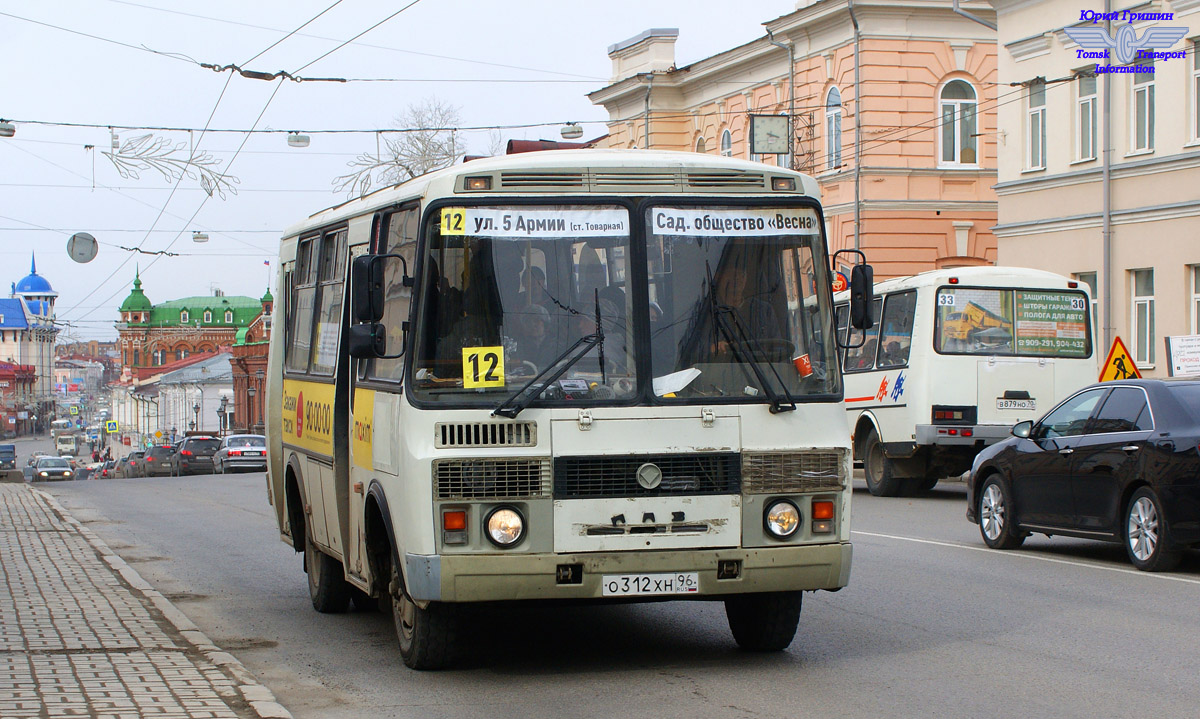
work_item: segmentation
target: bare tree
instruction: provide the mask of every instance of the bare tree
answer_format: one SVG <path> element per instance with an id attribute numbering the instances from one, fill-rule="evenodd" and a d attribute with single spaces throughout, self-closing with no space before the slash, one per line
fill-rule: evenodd
<path id="1" fill-rule="evenodd" d="M 458 108 L 431 97 L 409 107 L 393 121 L 405 132 L 395 133 L 380 133 L 381 144 L 377 146 L 376 154 L 362 153 L 347 164 L 353 171 L 332 180 L 336 192 L 346 192 L 349 196 L 364 195 L 374 187 L 395 184 L 453 164 L 464 154 L 464 148 L 455 129 L 461 122 Z"/>

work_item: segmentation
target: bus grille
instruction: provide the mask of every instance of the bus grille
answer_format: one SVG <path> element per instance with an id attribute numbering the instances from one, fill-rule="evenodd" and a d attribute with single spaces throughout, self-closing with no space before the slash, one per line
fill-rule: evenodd
<path id="1" fill-rule="evenodd" d="M 750 494 L 838 491 L 845 487 L 843 450 L 830 451 L 815 451 L 788 453 L 744 453 L 742 460 L 742 471 L 746 492 Z"/>
<path id="2" fill-rule="evenodd" d="M 435 447 L 440 449 L 445 448 L 514 447 L 529 447 L 537 445 L 536 423 L 532 422 L 502 423 L 471 422 L 467 423 L 436 423 L 435 428 Z"/>
<path id="3" fill-rule="evenodd" d="M 551 473 L 549 460 L 540 458 L 525 459 L 446 459 L 434 460 L 433 471 L 437 499 L 469 500 L 474 499 L 508 499 L 550 497 Z"/>
<path id="4" fill-rule="evenodd" d="M 708 188 L 722 188 L 741 187 L 757 189 L 766 189 L 766 177 L 763 173 L 743 172 L 727 172 L 712 171 L 708 172 L 689 172 L 686 177 L 687 183 L 690 187 Z"/>
<path id="5" fill-rule="evenodd" d="M 500 184 L 502 189 L 554 188 L 584 188 L 586 183 L 584 174 L 577 172 L 507 172 L 501 173 L 501 180 Z"/>
<path id="6" fill-rule="evenodd" d="M 740 459 L 737 453 L 700 453 L 702 454 L 574 457 L 557 458 L 554 463 L 554 494 L 556 499 L 585 498 L 730 494 L 740 492 Z M 663 472 L 660 484 L 652 489 L 647 489 L 638 484 L 637 471 L 645 463 L 654 463 Z"/>

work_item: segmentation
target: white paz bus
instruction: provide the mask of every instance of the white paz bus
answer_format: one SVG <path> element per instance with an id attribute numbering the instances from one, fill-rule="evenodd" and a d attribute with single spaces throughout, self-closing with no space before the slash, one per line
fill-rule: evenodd
<path id="1" fill-rule="evenodd" d="M 868 489 L 876 496 L 896 496 L 931 489 L 939 479 L 968 471 L 976 454 L 984 447 L 1008 436 L 1014 423 L 1035 418 L 1096 377 L 1087 287 L 1054 273 L 1014 267 L 973 267 L 932 271 L 875 284 L 872 310 L 873 328 L 851 332 L 842 359 L 847 420 L 853 436 L 855 458 L 862 461 Z M 845 332 L 849 298 L 838 293 L 838 331 Z"/>
<path id="2" fill-rule="evenodd" d="M 766 165 L 689 153 L 600 150 L 544 152 L 471 161 L 326 210 L 289 230 L 281 242 L 279 292 L 284 318 L 270 339 L 269 490 L 283 540 L 304 553 L 311 599 L 318 612 L 342 611 L 350 600 L 391 605 L 403 661 L 412 668 L 436 668 L 454 661 L 459 611 L 465 603 L 522 600 L 723 600 L 735 641 L 752 650 L 779 650 L 792 642 L 804 591 L 839 590 L 850 577 L 850 458 L 836 350 L 830 281 L 817 184 L 805 175 Z M 869 268 L 858 264 L 859 316 L 868 317 Z"/>

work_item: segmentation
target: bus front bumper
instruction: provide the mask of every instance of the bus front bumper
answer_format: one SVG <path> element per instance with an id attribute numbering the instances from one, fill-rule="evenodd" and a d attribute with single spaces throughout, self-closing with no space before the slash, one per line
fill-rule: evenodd
<path id="1" fill-rule="evenodd" d="M 693 593 L 630 597 L 634 599 L 699 599 L 734 594 L 807 590 L 836 590 L 848 584 L 853 549 L 849 542 L 826 544 L 747 549 L 740 548 L 671 551 L 562 554 L 405 555 L 407 590 L 416 601 L 466 602 L 553 599 L 604 599 L 600 580 L 606 575 L 697 573 L 700 591 Z M 740 572 L 736 578 L 718 580 L 718 562 L 740 561 Z M 573 583 L 560 583 L 560 567 L 581 567 L 581 575 L 571 577 Z"/>

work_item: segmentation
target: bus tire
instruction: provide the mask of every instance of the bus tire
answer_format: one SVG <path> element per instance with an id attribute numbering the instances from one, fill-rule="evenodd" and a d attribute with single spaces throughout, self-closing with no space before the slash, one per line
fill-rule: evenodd
<path id="1" fill-rule="evenodd" d="M 350 585 L 345 581 L 342 563 L 319 550 L 313 542 L 311 523 L 305 527 L 305 565 L 311 602 L 315 610 L 322 613 L 342 613 L 347 610 L 350 599 Z"/>
<path id="2" fill-rule="evenodd" d="M 395 560 L 392 560 L 389 588 L 393 620 L 402 659 L 409 668 L 416 670 L 436 670 L 451 666 L 455 662 L 458 639 L 458 623 L 453 608 L 443 603 L 431 602 L 422 610 L 408 595 Z"/>
<path id="3" fill-rule="evenodd" d="M 726 598 L 725 605 L 728 622 L 735 641 L 742 650 L 761 652 L 780 651 L 787 648 L 795 636 L 802 607 L 802 591 L 737 595 Z"/>
<path id="4" fill-rule="evenodd" d="M 882 443 L 876 430 L 872 429 L 865 443 L 863 457 L 864 474 L 869 492 L 874 496 L 889 497 L 898 496 L 904 484 L 904 480 L 893 476 L 893 469 L 892 462 L 885 456 Z"/>

